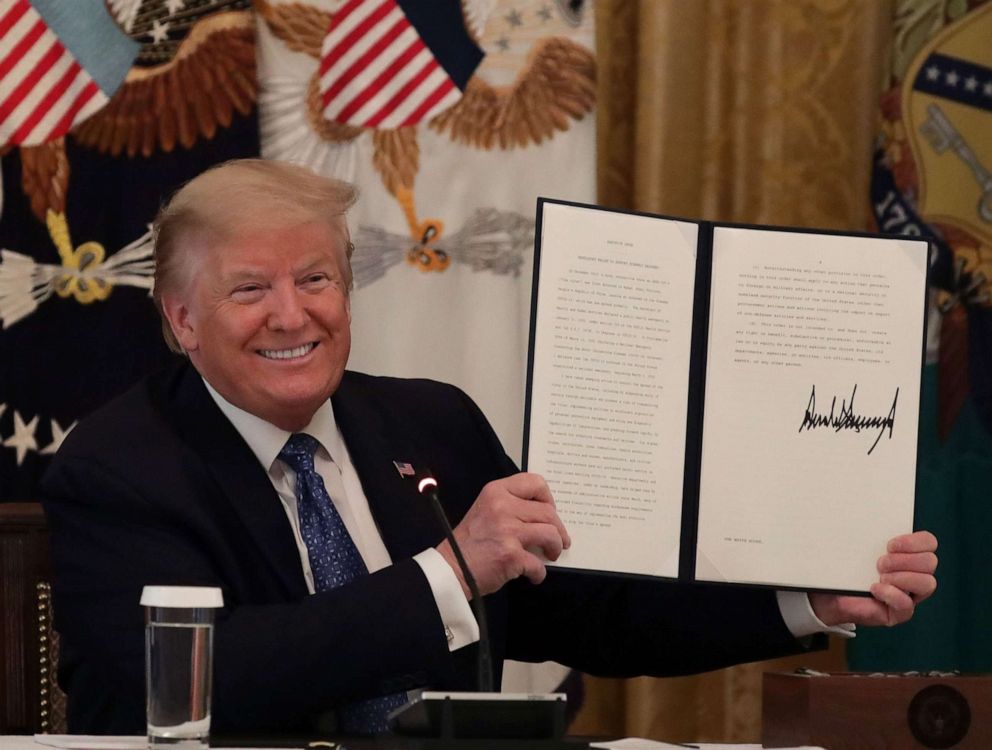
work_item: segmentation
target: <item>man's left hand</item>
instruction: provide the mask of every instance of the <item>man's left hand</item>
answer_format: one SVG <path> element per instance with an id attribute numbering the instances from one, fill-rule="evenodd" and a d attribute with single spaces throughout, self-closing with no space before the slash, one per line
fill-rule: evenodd
<path id="1" fill-rule="evenodd" d="M 930 532 L 920 531 L 896 537 L 888 542 L 886 554 L 879 558 L 877 566 L 880 578 L 870 589 L 872 598 L 816 593 L 810 593 L 809 598 L 813 611 L 824 624 L 831 626 L 843 623 L 892 626 L 907 621 L 912 617 L 916 605 L 930 596 L 936 588 L 935 572 L 937 565 L 937 540 Z"/>

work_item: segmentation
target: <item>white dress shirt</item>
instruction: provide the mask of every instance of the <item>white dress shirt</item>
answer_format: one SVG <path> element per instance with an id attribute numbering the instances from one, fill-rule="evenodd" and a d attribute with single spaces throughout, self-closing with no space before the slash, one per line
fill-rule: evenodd
<path id="1" fill-rule="evenodd" d="M 332 500 L 369 571 L 373 572 L 389 566 L 392 562 L 372 513 L 328 400 L 315 413 L 310 423 L 301 431 L 314 437 L 321 445 L 314 458 L 315 468 L 322 477 L 329 476 L 328 472 L 340 470 L 345 497 Z M 265 469 L 282 503 L 295 538 L 308 591 L 315 593 L 308 552 L 300 532 L 295 489 L 295 472 L 277 457 L 291 434 L 229 403 L 204 380 L 208 391 L 221 410 L 249 446 Z M 452 569 L 436 549 L 428 548 L 414 557 L 428 581 L 444 625 L 450 651 L 478 641 L 479 631 L 470 606 Z M 795 637 L 800 638 L 823 632 L 849 638 L 855 635 L 853 623 L 828 627 L 815 616 L 805 592 L 779 591 L 777 595 L 778 606 L 786 626 Z"/>
<path id="2" fill-rule="evenodd" d="M 392 563 L 335 419 L 330 401 L 326 401 L 302 431 L 321 443 L 314 457 L 315 470 L 323 477 L 329 477 L 329 472 L 340 471 L 345 497 L 331 497 L 332 501 L 370 573 L 385 568 Z M 218 406 L 249 446 L 265 469 L 281 501 L 294 535 L 306 584 L 310 594 L 315 592 L 307 548 L 301 536 L 295 491 L 295 471 L 277 457 L 291 434 L 231 404 L 204 381 L 208 391 Z M 433 594 L 442 621 L 450 651 L 478 641 L 479 631 L 469 603 L 453 570 L 435 548 L 428 548 L 413 557 L 423 571 Z"/>

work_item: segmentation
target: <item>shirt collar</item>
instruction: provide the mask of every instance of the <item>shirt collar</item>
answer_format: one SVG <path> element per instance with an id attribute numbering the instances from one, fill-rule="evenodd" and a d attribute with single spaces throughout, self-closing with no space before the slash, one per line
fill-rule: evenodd
<path id="1" fill-rule="evenodd" d="M 223 397 L 204 379 L 204 384 L 216 404 L 246 442 L 267 472 L 271 471 L 273 464 L 292 433 L 282 429 L 232 404 Z M 341 435 L 337 427 L 331 403 L 328 398 L 318 409 L 307 426 L 300 431 L 310 435 L 315 438 L 334 461 L 340 465 L 344 457 L 344 448 Z"/>

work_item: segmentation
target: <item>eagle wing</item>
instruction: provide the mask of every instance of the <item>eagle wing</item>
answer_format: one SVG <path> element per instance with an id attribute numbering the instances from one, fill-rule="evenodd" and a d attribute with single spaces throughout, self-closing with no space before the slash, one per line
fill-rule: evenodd
<path id="1" fill-rule="evenodd" d="M 306 54 L 316 59 L 320 58 L 323 40 L 330 26 L 331 14 L 312 6 L 296 3 L 274 5 L 266 0 L 254 0 L 253 5 L 258 13 L 265 21 L 275 36 L 286 44 L 289 49 Z"/>
<path id="2" fill-rule="evenodd" d="M 595 58 L 590 50 L 564 37 L 549 37 L 536 44 L 520 74 L 510 86 L 500 87 L 490 85 L 476 74 L 469 80 L 464 95 L 457 104 L 432 119 L 428 126 L 439 132 L 448 133 L 454 141 L 486 150 L 493 148 L 508 149 L 537 144 L 570 127 L 570 121 L 580 119 L 593 108 L 596 92 L 596 73 Z"/>
<path id="3" fill-rule="evenodd" d="M 254 25 L 251 14 L 245 11 L 229 11 L 214 14 L 196 23 L 169 62 L 149 68 L 133 67 L 122 86 L 104 108 L 75 128 L 72 134 L 80 144 L 117 156 L 123 152 L 132 157 L 139 153 L 147 157 L 159 149 L 170 153 L 178 143 L 188 149 L 200 138 L 212 138 L 219 126 L 229 127 L 234 110 L 246 116 L 254 105 L 256 97 Z"/>
<path id="4" fill-rule="evenodd" d="M 311 6 L 297 3 L 283 4 L 273 4 L 265 0 L 253 0 L 254 7 L 275 36 L 291 50 L 304 53 L 316 59 L 320 59 L 323 40 L 327 34 L 332 14 Z M 307 85 L 305 102 L 307 119 L 311 127 L 323 140 L 334 143 L 351 141 L 362 133 L 362 129 L 328 120 L 322 115 L 323 105 L 320 89 L 319 71 L 314 73 Z"/>
<path id="5" fill-rule="evenodd" d="M 21 146 L 20 152 L 22 175 L 22 185 L 24 193 L 29 199 L 32 213 L 43 223 L 49 209 L 57 213 L 64 213 L 70 170 L 69 161 L 66 154 L 64 137 L 33 147 Z"/>

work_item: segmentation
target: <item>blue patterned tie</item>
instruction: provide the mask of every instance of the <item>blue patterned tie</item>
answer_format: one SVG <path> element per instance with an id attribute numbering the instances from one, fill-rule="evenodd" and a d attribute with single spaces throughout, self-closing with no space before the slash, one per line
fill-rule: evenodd
<path id="1" fill-rule="evenodd" d="M 307 547 L 315 588 L 317 592 L 333 589 L 369 572 L 328 493 L 323 480 L 314 467 L 314 453 L 320 443 L 308 434 L 298 433 L 290 437 L 278 457 L 296 473 L 296 495 L 301 536 Z M 338 707 L 339 730 L 344 733 L 370 735 L 387 729 L 386 717 L 391 710 L 406 702 L 406 695 L 400 692 Z"/>

